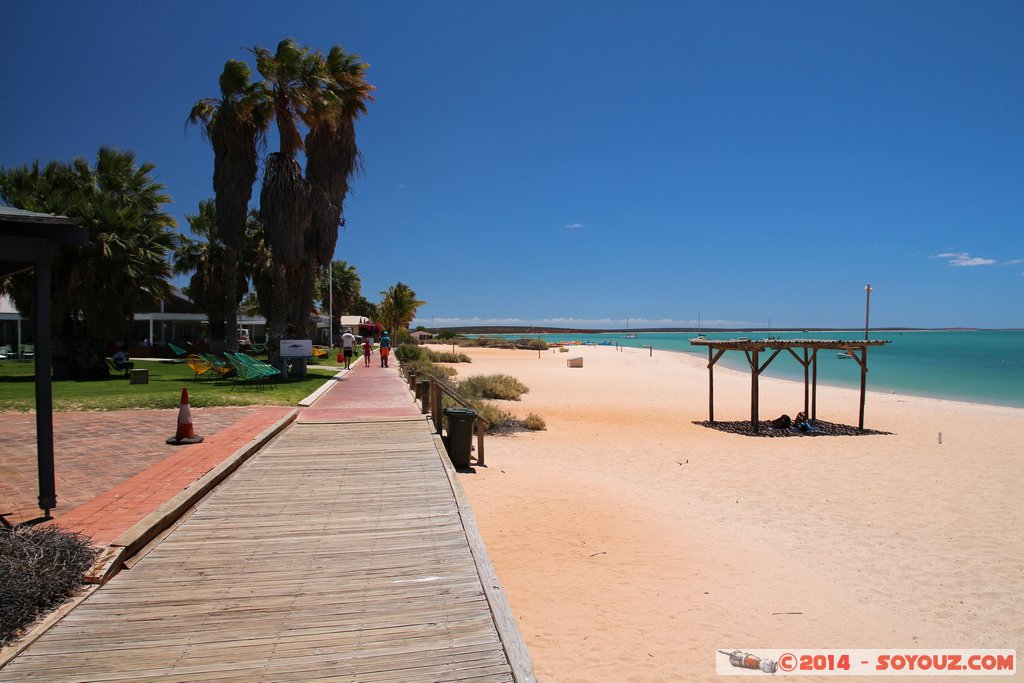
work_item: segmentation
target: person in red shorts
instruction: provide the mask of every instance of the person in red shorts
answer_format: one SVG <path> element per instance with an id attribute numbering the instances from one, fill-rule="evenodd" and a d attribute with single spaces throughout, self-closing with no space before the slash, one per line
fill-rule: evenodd
<path id="1" fill-rule="evenodd" d="M 388 331 L 384 331 L 380 343 L 381 367 L 388 367 L 388 361 L 391 345 L 391 340 Z"/>

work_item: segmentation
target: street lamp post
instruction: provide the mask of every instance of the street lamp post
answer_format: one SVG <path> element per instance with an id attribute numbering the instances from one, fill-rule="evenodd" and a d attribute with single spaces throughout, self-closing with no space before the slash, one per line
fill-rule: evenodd
<path id="1" fill-rule="evenodd" d="M 869 283 L 865 288 L 866 294 L 866 303 L 865 326 L 865 340 L 868 340 L 869 336 L 869 323 L 870 301 L 870 296 L 872 289 Z"/>
<path id="2" fill-rule="evenodd" d="M 329 304 L 329 319 L 328 323 L 329 335 L 329 348 L 333 350 L 333 262 L 328 264 L 328 282 Z"/>

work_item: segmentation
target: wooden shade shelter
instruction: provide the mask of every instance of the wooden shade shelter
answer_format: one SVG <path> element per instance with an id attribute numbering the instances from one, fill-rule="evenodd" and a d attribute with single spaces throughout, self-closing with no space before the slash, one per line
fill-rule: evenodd
<path id="1" fill-rule="evenodd" d="M 35 270 L 35 309 L 32 314 L 35 326 L 35 388 L 39 506 L 47 516 L 56 505 L 55 476 L 53 442 L 51 369 L 51 275 L 52 265 L 62 244 L 79 245 L 88 242 L 88 231 L 74 220 L 67 217 L 36 213 L 0 206 L 0 243 L 2 247 L 0 258 L 0 279 L 23 271 Z"/>
<path id="2" fill-rule="evenodd" d="M 727 340 L 715 340 L 703 338 L 690 339 L 691 345 L 708 347 L 709 388 L 709 421 L 714 423 L 714 366 L 724 353 L 731 350 L 744 351 L 751 371 L 751 421 L 754 432 L 759 431 L 758 401 L 758 377 L 781 352 L 788 351 L 804 369 L 804 412 L 811 420 L 816 419 L 817 354 L 822 349 L 847 352 L 860 366 L 860 404 L 858 428 L 864 430 L 864 409 L 865 403 L 868 347 L 887 345 L 891 340 L 813 340 L 801 339 L 787 340 L 773 339 L 751 340 L 746 338 Z M 772 350 L 771 354 L 764 362 L 760 363 L 760 354 Z"/>

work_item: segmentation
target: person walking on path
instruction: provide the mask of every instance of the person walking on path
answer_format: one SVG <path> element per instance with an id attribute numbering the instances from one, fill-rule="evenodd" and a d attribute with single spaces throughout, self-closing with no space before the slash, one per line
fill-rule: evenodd
<path id="1" fill-rule="evenodd" d="M 384 331 L 380 343 L 381 367 L 388 367 L 388 360 L 390 352 L 391 340 L 388 331 Z"/>
<path id="2" fill-rule="evenodd" d="M 363 354 L 365 365 L 365 367 L 370 367 L 370 357 L 372 353 L 372 341 L 369 337 L 365 337 L 363 343 Z"/>
<path id="3" fill-rule="evenodd" d="M 351 362 L 353 354 L 355 339 L 350 328 L 347 328 L 341 338 L 344 366 L 346 370 L 350 369 Z"/>

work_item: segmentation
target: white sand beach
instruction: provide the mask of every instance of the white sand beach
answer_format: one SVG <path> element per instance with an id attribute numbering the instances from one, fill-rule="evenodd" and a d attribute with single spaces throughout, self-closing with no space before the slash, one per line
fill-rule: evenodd
<path id="1" fill-rule="evenodd" d="M 682 681 L 715 679 L 715 650 L 762 648 L 1024 648 L 1024 534 L 1024 469 L 1020 461 L 1024 432 L 1024 410 L 869 392 L 864 426 L 893 434 L 849 437 L 752 438 L 693 425 L 708 416 L 706 361 L 683 354 L 609 347 L 581 347 L 568 353 L 463 349 L 474 362 L 457 366 L 460 375 L 507 373 L 526 383 L 531 392 L 505 406 L 520 417 L 534 411 L 547 420 L 547 431 L 487 438 L 486 467 L 460 478 L 542 681 Z M 715 372 L 716 419 L 749 420 L 750 376 L 718 367 Z M 802 410 L 803 384 L 761 378 L 761 419 Z M 859 393 L 852 390 L 818 386 L 818 418 L 856 425 Z M 569 356 L 583 356 L 584 368 L 566 368 Z"/>

